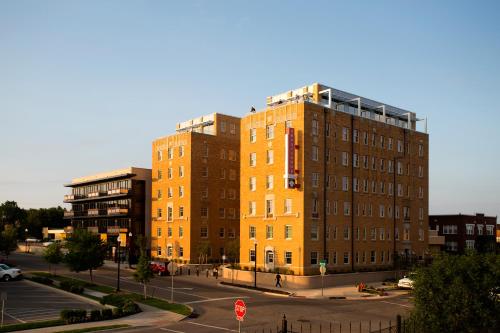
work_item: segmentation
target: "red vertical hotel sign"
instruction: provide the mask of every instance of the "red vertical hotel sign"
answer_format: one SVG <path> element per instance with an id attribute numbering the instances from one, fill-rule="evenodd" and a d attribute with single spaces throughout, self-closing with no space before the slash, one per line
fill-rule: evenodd
<path id="1" fill-rule="evenodd" d="M 284 178 L 286 179 L 286 188 L 295 188 L 295 145 L 294 128 L 286 128 L 285 139 L 285 174 Z"/>

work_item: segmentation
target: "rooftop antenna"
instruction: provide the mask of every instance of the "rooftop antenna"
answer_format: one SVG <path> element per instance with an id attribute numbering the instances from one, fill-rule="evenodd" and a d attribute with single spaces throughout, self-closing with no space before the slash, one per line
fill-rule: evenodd
<path id="1" fill-rule="evenodd" d="M 254 106 L 252 106 L 250 112 L 252 113 L 256 113 L 256 110 Z"/>

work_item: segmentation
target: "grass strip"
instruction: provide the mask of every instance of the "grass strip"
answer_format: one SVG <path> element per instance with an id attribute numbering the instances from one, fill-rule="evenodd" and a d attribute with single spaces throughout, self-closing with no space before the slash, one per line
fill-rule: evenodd
<path id="1" fill-rule="evenodd" d="M 62 320 L 57 319 L 59 320 L 53 320 L 43 321 L 33 322 L 14 324 L 8 325 L 4 325 L 1 329 L 0 327 L 0 332 L 11 332 L 25 330 L 41 328 L 57 326 L 65 325 L 66 323 Z"/>
<path id="2" fill-rule="evenodd" d="M 100 326 L 71 330 L 58 331 L 54 333 L 81 333 L 98 331 L 109 330 L 119 328 L 131 327 L 127 324 L 117 324 L 115 325 Z"/>

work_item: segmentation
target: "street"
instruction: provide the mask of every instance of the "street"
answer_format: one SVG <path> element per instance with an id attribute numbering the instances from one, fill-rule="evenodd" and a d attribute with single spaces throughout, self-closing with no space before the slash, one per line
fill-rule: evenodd
<path id="1" fill-rule="evenodd" d="M 253 291 L 220 286 L 217 279 L 200 274 L 200 276 L 174 276 L 174 302 L 187 304 L 195 309 L 195 315 L 180 322 L 169 325 L 161 329 L 166 332 L 225 332 L 238 330 L 238 324 L 234 312 L 234 302 L 238 299 L 243 299 L 247 307 L 247 312 L 242 325 L 242 331 L 247 332 L 276 330 L 284 314 L 294 327 L 307 326 L 317 326 L 328 327 L 331 323 L 345 327 L 349 327 L 349 322 L 355 327 L 359 327 L 361 321 L 364 328 L 371 320 L 374 327 L 378 327 L 380 321 L 386 325 L 390 320 L 394 323 L 397 314 L 405 314 L 412 307 L 409 295 L 384 299 L 348 300 L 312 299 L 278 296 Z M 41 257 L 31 255 L 15 253 L 10 258 L 25 272 L 42 270 L 47 272 L 48 266 Z M 170 277 L 155 277 L 148 286 L 149 294 L 169 300 L 171 295 L 171 282 Z M 104 267 L 95 271 L 94 282 L 111 286 L 116 286 L 116 270 L 111 267 Z M 123 269 L 121 273 L 120 285 L 122 290 L 142 293 L 142 286 L 134 281 L 131 270 Z M 88 272 L 75 273 L 69 272 L 64 266 L 60 265 L 56 268 L 58 273 L 84 279 L 89 280 Z M 134 329 L 123 329 L 124 332 L 158 332 L 157 328 L 153 329 L 138 328 Z"/>

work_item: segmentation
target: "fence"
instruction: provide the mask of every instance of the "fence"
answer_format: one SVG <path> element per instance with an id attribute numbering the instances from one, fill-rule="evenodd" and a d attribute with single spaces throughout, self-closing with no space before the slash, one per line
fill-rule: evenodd
<path id="1" fill-rule="evenodd" d="M 414 322 L 409 319 L 404 319 L 398 315 L 395 320 L 383 321 L 357 321 L 329 322 L 313 323 L 309 321 L 295 321 L 287 319 L 284 314 L 282 321 L 275 327 L 271 327 L 245 330 L 248 333 L 420 333 Z"/>

